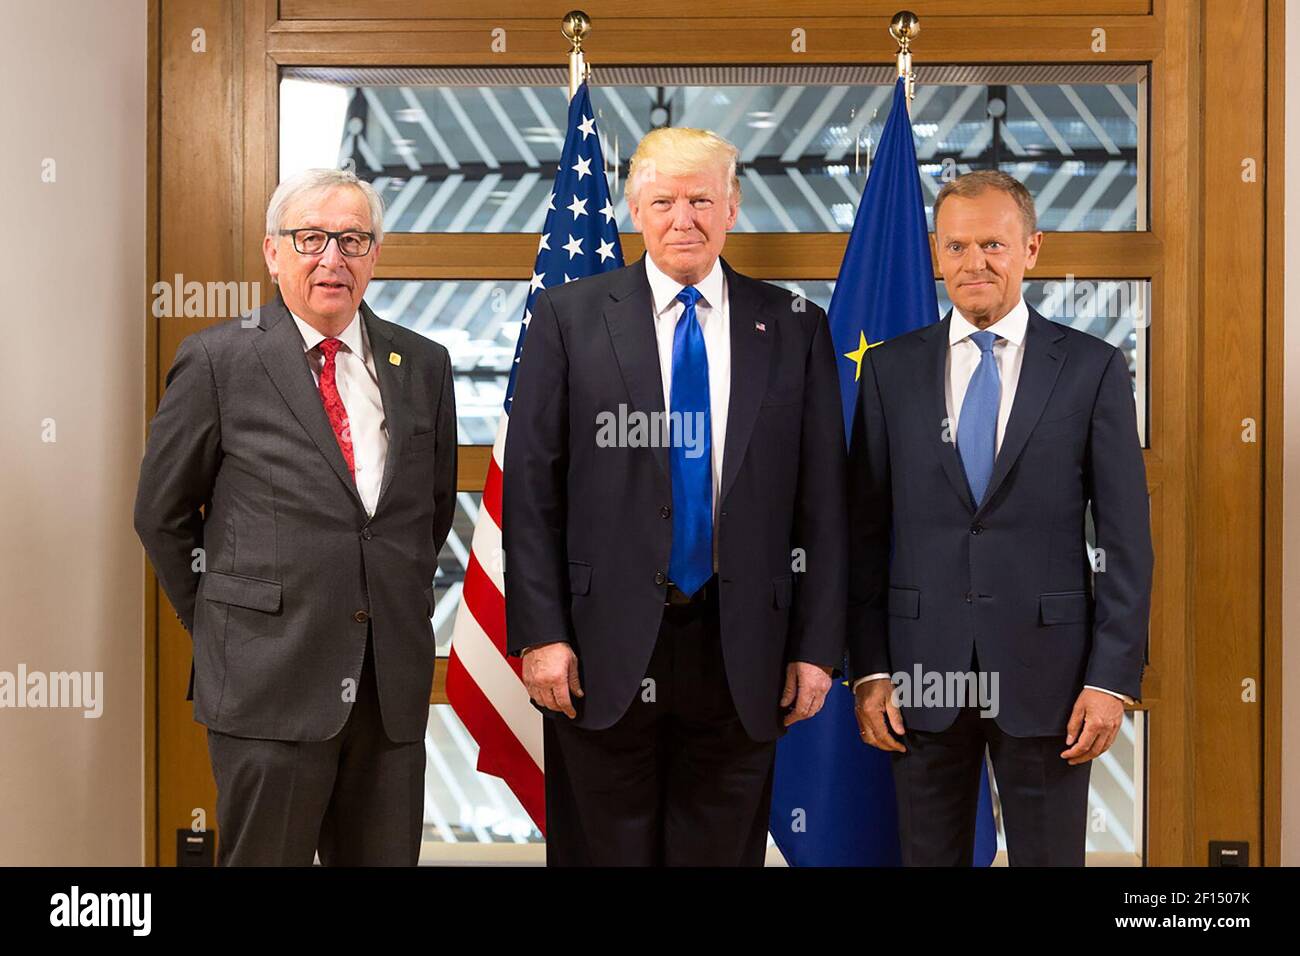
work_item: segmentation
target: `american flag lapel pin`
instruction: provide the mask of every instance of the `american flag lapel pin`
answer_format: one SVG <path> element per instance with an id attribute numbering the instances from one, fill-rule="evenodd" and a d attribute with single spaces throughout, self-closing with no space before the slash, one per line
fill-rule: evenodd
<path id="1" fill-rule="evenodd" d="M 388 359 L 391 365 L 396 366 L 400 366 L 401 362 L 401 355 L 395 352 L 390 352 Z"/>
<path id="2" fill-rule="evenodd" d="M 756 321 L 754 324 L 755 330 L 761 333 L 766 333 L 766 327 L 765 323 Z"/>

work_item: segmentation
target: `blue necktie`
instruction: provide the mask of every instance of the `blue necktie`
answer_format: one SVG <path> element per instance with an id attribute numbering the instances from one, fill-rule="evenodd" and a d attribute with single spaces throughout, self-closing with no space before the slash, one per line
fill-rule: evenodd
<path id="1" fill-rule="evenodd" d="M 1000 374 L 993 352 L 994 341 L 1000 336 L 988 331 L 978 331 L 968 336 L 981 349 L 980 361 L 970 379 L 961 409 L 957 437 L 958 449 L 976 507 L 981 504 L 991 478 L 996 451 L 996 439 L 1001 389 Z"/>
<path id="2" fill-rule="evenodd" d="M 712 511 L 711 424 L 707 357 L 702 331 L 698 321 L 696 305 L 702 294 L 692 286 L 685 286 L 675 298 L 685 306 L 674 331 L 670 398 L 672 437 L 670 445 L 673 533 L 669 570 L 670 580 L 685 594 L 692 595 L 712 576 Z"/>

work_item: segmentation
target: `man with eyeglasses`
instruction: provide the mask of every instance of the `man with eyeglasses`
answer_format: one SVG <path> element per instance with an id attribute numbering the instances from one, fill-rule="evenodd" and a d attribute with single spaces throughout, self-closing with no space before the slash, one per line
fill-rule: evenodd
<path id="1" fill-rule="evenodd" d="M 325 865 L 415 865 L 423 829 L 424 738 L 435 658 L 433 577 L 454 513 L 457 437 L 451 363 L 445 347 L 377 317 L 363 300 L 382 242 L 382 202 L 375 190 L 350 172 L 319 168 L 284 181 L 270 198 L 263 252 L 279 295 L 248 317 L 212 325 L 181 342 L 149 434 L 135 508 L 135 526 L 167 595 L 193 642 L 191 685 L 195 719 L 205 726 L 217 790 L 218 862 L 223 865 L 311 865 L 316 854 Z"/>

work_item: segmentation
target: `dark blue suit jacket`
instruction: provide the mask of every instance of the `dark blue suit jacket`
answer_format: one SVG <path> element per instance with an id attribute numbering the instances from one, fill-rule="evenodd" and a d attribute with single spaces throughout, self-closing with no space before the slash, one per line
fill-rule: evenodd
<path id="1" fill-rule="evenodd" d="M 1049 321 L 1030 308 L 1017 392 L 985 500 L 975 509 L 952 434 L 946 432 L 945 371 L 951 313 L 942 321 L 868 350 L 862 368 L 850 454 L 850 603 L 848 640 L 853 674 L 969 671 L 974 648 L 982 670 L 999 672 L 999 727 L 1011 736 L 1063 735 L 1074 701 L 1086 683 L 1139 698 L 1148 629 L 1152 567 L 1148 496 L 1129 373 L 1122 351 L 1095 337 Z M 904 707 L 907 728 L 940 732 L 954 721 L 955 706 Z M 1093 572 L 1085 548 L 1085 510 L 1090 501 L 1104 571 Z"/>
<path id="2" fill-rule="evenodd" d="M 544 290 L 536 298 L 517 378 L 505 451 L 503 506 L 508 651 L 514 654 L 535 643 L 567 640 L 577 653 L 584 696 L 575 700 L 578 727 L 601 730 L 617 722 L 640 690 L 663 616 L 672 533 L 669 449 L 598 447 L 597 416 L 627 405 L 631 411 L 662 412 L 664 405 L 652 299 L 643 259 L 624 268 Z M 847 591 L 846 459 L 835 358 L 824 311 L 778 287 L 737 274 L 723 259 L 729 299 L 731 387 L 717 520 L 721 642 L 730 691 L 747 734 L 755 740 L 772 740 L 784 732 L 779 704 L 787 661 L 838 666 L 842 658 Z M 796 555 L 796 547 L 806 554 L 806 571 Z"/>

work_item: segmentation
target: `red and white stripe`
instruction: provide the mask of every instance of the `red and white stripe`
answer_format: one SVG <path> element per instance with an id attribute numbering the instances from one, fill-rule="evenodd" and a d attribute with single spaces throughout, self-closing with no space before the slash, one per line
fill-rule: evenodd
<path id="1" fill-rule="evenodd" d="M 445 689 L 452 708 L 479 745 L 478 771 L 499 777 L 507 784 L 541 832 L 545 835 L 543 740 L 543 717 L 531 704 L 522 680 L 520 659 L 507 656 L 501 516 L 503 470 L 502 460 L 509 415 L 503 412 L 496 437 L 471 546 L 460 604 L 455 620 Z"/>

